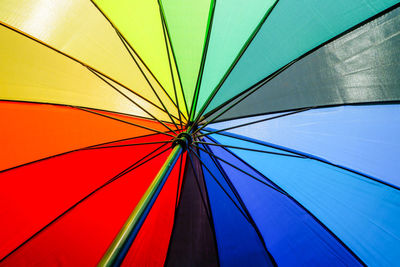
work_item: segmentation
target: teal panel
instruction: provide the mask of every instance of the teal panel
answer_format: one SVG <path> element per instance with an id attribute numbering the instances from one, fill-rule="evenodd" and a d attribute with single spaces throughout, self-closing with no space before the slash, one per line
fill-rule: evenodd
<path id="1" fill-rule="evenodd" d="M 312 159 L 304 159 L 266 154 L 236 149 L 232 149 L 237 155 L 250 164 L 274 182 L 297 200 L 331 230 L 357 255 L 369 266 L 397 266 L 399 262 L 400 248 L 400 191 L 380 183 L 364 177 Z M 213 136 L 219 143 L 245 147 L 248 142 L 215 134 Z M 259 149 L 264 148 L 260 145 Z"/>
<path id="2" fill-rule="evenodd" d="M 199 92 L 197 111 L 199 110 L 232 64 L 242 48 L 253 32 L 276 1 L 277 0 L 218 0 L 216 3 L 212 25 L 211 32 L 204 69 L 203 76 Z"/>
<path id="3" fill-rule="evenodd" d="M 222 86 L 206 111 L 210 111 L 234 96 L 250 87 L 288 63 L 328 40 L 356 25 L 399 2 L 398 0 L 321 0 L 285 0 L 278 3 L 252 42 Z"/>

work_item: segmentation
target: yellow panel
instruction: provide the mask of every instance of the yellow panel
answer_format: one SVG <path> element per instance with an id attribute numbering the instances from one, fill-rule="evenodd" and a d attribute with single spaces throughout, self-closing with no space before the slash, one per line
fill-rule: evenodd
<path id="1" fill-rule="evenodd" d="M 0 69 L 0 99 L 27 101 L 62 104 L 82 106 L 130 114 L 139 116 L 148 117 L 148 115 L 102 80 L 95 75 L 82 65 L 59 53 L 23 35 L 0 25 L 0 56 L 1 60 Z M 150 111 L 161 119 L 168 119 L 165 113 L 160 111 L 155 108 L 148 107 Z"/>
<path id="2" fill-rule="evenodd" d="M 93 0 L 113 23 L 127 40 L 133 48 L 143 60 L 166 90 L 173 100 L 174 98 L 174 91 L 169 66 L 168 56 L 165 44 L 159 6 L 157 0 Z"/>
<path id="3" fill-rule="evenodd" d="M 149 102 L 143 99 L 137 97 L 132 91 L 128 90 L 114 82 L 99 74 L 99 76 L 105 80 L 113 87 L 119 91 L 130 99 L 132 99 L 132 102 L 136 104 L 141 110 L 145 112 L 146 116 L 147 117 L 154 118 L 167 122 L 172 123 L 173 119 L 176 123 L 180 123 L 177 117 L 175 118 L 172 114 L 170 118 L 167 113 L 160 106 L 160 108 L 155 106 Z"/>
<path id="4" fill-rule="evenodd" d="M 90 0 L 17 0 L 0 0 L 0 21 L 28 34 L 73 57 L 99 71 L 130 88 L 140 95 L 160 107 L 161 105 L 140 71 L 138 67 L 127 51 L 115 30 L 102 14 Z M 166 101 L 165 105 L 169 107 L 171 113 L 174 108 L 172 101 Z M 163 90 L 160 88 L 155 88 L 159 91 Z"/>
<path id="5" fill-rule="evenodd" d="M 151 85 L 160 99 L 162 103 L 160 107 L 167 110 L 171 115 L 172 116 L 176 118 L 176 119 L 179 118 L 177 106 L 175 103 L 175 98 L 171 98 L 170 96 L 166 94 L 164 90 L 159 84 L 159 83 L 151 73 L 146 66 L 129 46 L 127 44 L 127 47 L 132 54 L 138 64 L 139 68 L 142 70 L 148 81 Z M 185 112 L 185 110 L 181 110 L 181 112 Z M 179 123 L 179 120 L 176 121 Z"/>

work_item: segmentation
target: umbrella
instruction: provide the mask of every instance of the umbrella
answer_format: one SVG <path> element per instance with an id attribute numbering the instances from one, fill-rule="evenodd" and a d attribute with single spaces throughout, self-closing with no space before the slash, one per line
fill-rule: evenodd
<path id="1" fill-rule="evenodd" d="M 120 266 L 359 266 L 395 266 L 400 264 L 400 184 L 398 160 L 400 145 L 400 3 L 394 0 L 252 0 L 148 1 L 64 0 L 1 0 L 0 5 L 0 122 L 0 266 Z"/>

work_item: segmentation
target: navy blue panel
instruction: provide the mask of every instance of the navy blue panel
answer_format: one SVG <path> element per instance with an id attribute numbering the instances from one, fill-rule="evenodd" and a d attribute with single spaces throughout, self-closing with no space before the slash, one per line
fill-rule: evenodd
<path id="1" fill-rule="evenodd" d="M 244 216 L 233 203 L 207 170 L 203 166 L 203 174 L 209 196 L 210 203 L 215 229 L 220 262 L 221 266 L 271 266 L 273 265 L 260 239 L 252 225 L 248 222 Z M 200 156 L 202 160 L 220 183 L 224 178 L 211 158 L 206 153 L 200 152 Z"/>
<path id="2" fill-rule="evenodd" d="M 280 266 L 354 266 L 361 265 L 357 259 L 332 235 L 306 211 L 294 201 L 281 193 L 261 183 L 240 171 L 221 161 L 218 162 L 221 165 L 240 195 L 252 217 L 258 226 L 267 244 L 269 250 L 279 267 Z M 264 177 L 258 174 L 240 160 L 222 148 L 214 146 L 209 146 L 213 153 L 217 156 L 222 158 L 240 169 L 253 175 L 262 180 Z"/>

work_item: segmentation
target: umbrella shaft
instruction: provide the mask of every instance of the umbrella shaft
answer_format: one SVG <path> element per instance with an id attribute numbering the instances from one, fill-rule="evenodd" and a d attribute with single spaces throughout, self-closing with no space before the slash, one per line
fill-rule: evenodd
<path id="1" fill-rule="evenodd" d="M 146 191 L 122 228 L 101 260 L 98 266 L 120 266 L 134 240 L 155 201 L 163 186 L 168 176 L 171 172 L 176 162 L 184 149 L 182 145 L 176 145 L 157 175 L 149 187 Z"/>

